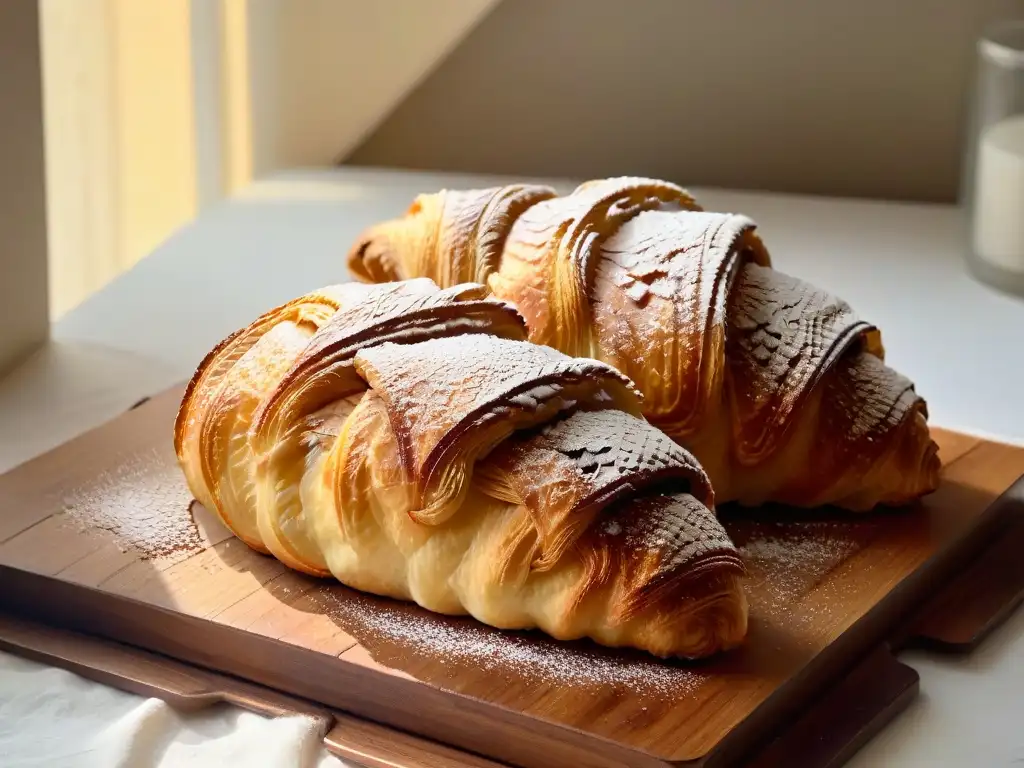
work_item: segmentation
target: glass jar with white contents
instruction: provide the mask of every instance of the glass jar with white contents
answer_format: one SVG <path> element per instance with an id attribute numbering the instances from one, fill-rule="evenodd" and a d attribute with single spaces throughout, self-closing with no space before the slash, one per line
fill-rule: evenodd
<path id="1" fill-rule="evenodd" d="M 978 65 L 962 182 L 962 200 L 968 223 L 968 262 L 973 272 L 980 280 L 1002 290 L 1024 296 L 1024 18 L 1018 20 L 1001 22 L 990 27 L 978 42 L 977 53 Z"/>

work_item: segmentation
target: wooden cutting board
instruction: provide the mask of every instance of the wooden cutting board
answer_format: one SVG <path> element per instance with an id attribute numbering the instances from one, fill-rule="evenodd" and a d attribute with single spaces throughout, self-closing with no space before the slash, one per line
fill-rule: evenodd
<path id="1" fill-rule="evenodd" d="M 740 651 L 698 664 L 661 662 L 637 653 L 609 651 L 586 643 L 561 644 L 532 633 L 498 632 L 468 619 L 447 618 L 295 573 L 235 540 L 212 515 L 191 500 L 174 460 L 170 431 L 181 390 L 174 389 L 85 435 L 0 477 L 0 611 L 142 648 L 502 761 L 521 766 L 727 765 L 757 757 L 761 765 L 793 765 L 793 738 L 820 764 L 833 764 L 907 702 L 916 689 L 917 675 L 893 659 L 889 649 L 922 638 L 950 647 L 968 648 L 1020 598 L 1024 575 L 1018 561 L 1024 514 L 1024 483 L 1008 490 L 1024 472 L 1024 449 L 937 429 L 945 471 L 941 489 L 913 509 L 862 516 L 771 509 L 722 511 L 726 526 L 748 561 L 751 616 L 749 639 Z"/>

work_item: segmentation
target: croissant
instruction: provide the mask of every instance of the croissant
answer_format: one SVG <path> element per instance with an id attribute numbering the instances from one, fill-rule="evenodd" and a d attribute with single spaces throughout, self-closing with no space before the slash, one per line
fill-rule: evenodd
<path id="1" fill-rule="evenodd" d="M 523 185 L 419 195 L 404 216 L 369 227 L 348 252 L 348 269 L 359 280 L 372 283 L 427 276 L 443 287 L 468 280 L 487 285 L 494 296 L 511 302 L 527 320 L 530 341 L 607 362 L 633 380 L 644 394 L 643 415 L 692 452 L 709 474 L 718 499 L 752 506 L 773 501 L 801 507 L 833 505 L 854 511 L 907 503 L 937 488 L 940 463 L 927 423 L 927 406 L 910 381 L 885 365 L 880 330 L 859 318 L 844 301 L 774 269 L 753 220 L 738 214 L 705 212 L 684 189 L 666 182 L 640 178 L 615 178 L 586 182 L 565 197 L 544 186 Z"/>
<path id="2" fill-rule="evenodd" d="M 626 376 L 600 361 L 574 358 L 528 341 L 523 317 L 475 283 L 442 288 L 427 278 L 379 285 L 344 284 L 315 291 L 268 312 L 215 347 L 202 361 L 182 397 L 174 431 L 175 451 L 191 492 L 241 540 L 298 571 L 335 579 L 355 589 L 415 603 L 440 614 L 469 615 L 496 628 L 540 630 L 559 640 L 589 638 L 604 645 L 635 647 L 659 656 L 702 657 L 740 645 L 748 627 L 742 561 L 714 513 L 714 495 L 706 474 L 690 454 L 640 416 L 639 394 Z"/>

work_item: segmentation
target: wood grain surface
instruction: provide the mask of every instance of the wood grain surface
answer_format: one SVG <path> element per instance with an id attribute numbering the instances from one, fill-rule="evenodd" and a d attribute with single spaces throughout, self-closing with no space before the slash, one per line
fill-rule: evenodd
<path id="1" fill-rule="evenodd" d="M 859 515 L 774 508 L 721 510 L 722 518 L 749 565 L 750 636 L 741 650 L 698 664 L 659 661 L 636 653 L 608 651 L 586 643 L 558 643 L 534 633 L 499 632 L 467 619 L 448 618 L 295 573 L 237 541 L 189 496 L 174 461 L 169 432 L 181 390 L 174 390 L 0 478 L 0 608 L 134 645 L 251 681 L 506 762 L 527 766 L 598 766 L 732 763 L 775 735 L 838 678 L 854 669 L 899 625 L 910 622 L 949 577 L 965 568 L 996 529 L 1007 503 L 993 504 L 1024 472 L 1024 450 L 936 429 L 946 474 L 939 490 L 914 508 Z"/>

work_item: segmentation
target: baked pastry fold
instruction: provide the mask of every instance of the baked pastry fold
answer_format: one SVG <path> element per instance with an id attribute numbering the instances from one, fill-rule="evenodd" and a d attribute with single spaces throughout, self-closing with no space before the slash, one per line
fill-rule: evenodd
<path id="1" fill-rule="evenodd" d="M 693 456 L 641 417 L 641 398 L 629 378 L 600 360 L 572 357 L 526 340 L 525 322 L 509 304 L 489 296 L 481 284 L 457 284 L 441 290 L 428 278 L 376 285 L 349 284 L 316 291 L 269 312 L 216 347 L 201 364 L 184 395 L 175 428 L 175 447 L 190 488 L 242 540 L 293 568 L 448 615 L 468 614 L 496 628 L 541 630 L 558 639 L 590 638 L 605 645 L 635 647 L 662 656 L 701 657 L 738 645 L 746 633 L 747 609 L 742 587 L 743 563 L 715 515 L 711 482 Z"/>
<path id="2" fill-rule="evenodd" d="M 378 282 L 430 275 L 442 285 L 455 274 L 473 273 L 496 297 L 512 303 L 527 321 L 530 340 L 572 355 L 598 358 L 625 374 L 644 393 L 643 415 L 695 454 L 711 478 L 719 500 L 754 505 L 772 501 L 807 507 L 829 504 L 860 512 L 882 504 L 905 504 L 937 488 L 940 464 L 927 424 L 927 406 L 910 381 L 887 366 L 879 329 L 859 317 L 846 302 L 774 268 L 754 221 L 740 214 L 705 212 L 685 190 L 667 182 L 641 178 L 613 178 L 587 182 L 563 197 L 546 187 L 521 185 L 420 195 L 405 216 L 370 227 L 349 250 L 348 267 L 359 280 Z"/>

